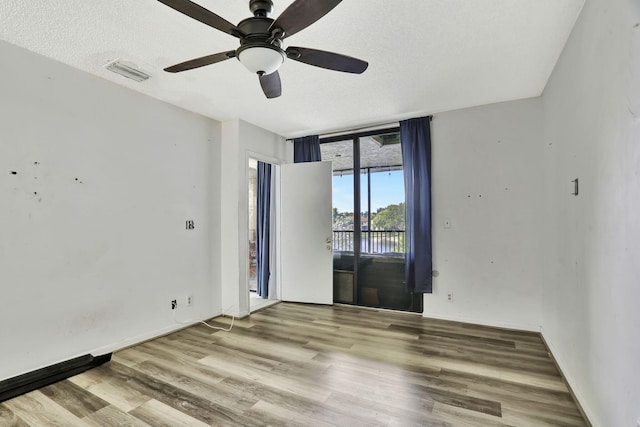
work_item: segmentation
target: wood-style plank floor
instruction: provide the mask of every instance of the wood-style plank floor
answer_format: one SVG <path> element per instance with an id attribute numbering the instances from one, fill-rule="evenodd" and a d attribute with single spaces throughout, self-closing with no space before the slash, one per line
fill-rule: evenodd
<path id="1" fill-rule="evenodd" d="M 582 426 L 586 424 L 538 334 L 503 330 L 452 322 L 425 319 L 420 316 L 340 306 L 318 306 L 280 303 L 236 322 L 231 332 L 215 331 L 199 325 L 114 353 L 112 361 L 95 369 L 0 404 L 0 425 L 24 426 L 343 426 Z M 230 320 L 219 318 L 212 322 L 224 327 Z"/>

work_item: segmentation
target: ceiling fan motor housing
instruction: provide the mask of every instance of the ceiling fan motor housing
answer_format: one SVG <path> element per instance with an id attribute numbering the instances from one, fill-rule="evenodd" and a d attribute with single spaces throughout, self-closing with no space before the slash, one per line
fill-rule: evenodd
<path id="1" fill-rule="evenodd" d="M 272 18 L 264 17 L 251 17 L 243 20 L 237 26 L 240 31 L 244 34 L 241 38 L 241 42 L 248 40 L 248 41 L 258 39 L 268 40 L 271 36 L 269 29 L 274 20 Z"/>

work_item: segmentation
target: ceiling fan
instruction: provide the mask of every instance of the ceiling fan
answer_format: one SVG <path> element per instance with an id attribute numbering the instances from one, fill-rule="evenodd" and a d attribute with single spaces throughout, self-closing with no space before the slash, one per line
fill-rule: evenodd
<path id="1" fill-rule="evenodd" d="M 236 26 L 205 8 L 188 0 L 158 0 L 162 3 L 190 17 L 239 39 L 240 45 L 237 49 L 196 58 L 165 68 L 167 72 L 176 73 L 220 62 L 235 57 L 250 71 L 258 74 L 262 89 L 267 98 L 275 98 L 281 96 L 281 80 L 277 70 L 284 62 L 286 58 L 326 69 L 358 74 L 362 73 L 368 68 L 368 63 L 359 59 L 336 53 L 301 47 L 288 47 L 283 50 L 283 40 L 311 25 L 337 6 L 343 0 L 296 0 L 275 20 L 268 17 L 274 4 L 271 0 L 249 0 L 249 7 L 254 16 L 243 20 Z"/>

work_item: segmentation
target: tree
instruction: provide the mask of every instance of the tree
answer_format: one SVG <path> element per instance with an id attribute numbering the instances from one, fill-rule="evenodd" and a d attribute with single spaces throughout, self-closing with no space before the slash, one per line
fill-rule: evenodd
<path id="1" fill-rule="evenodd" d="M 405 230 L 405 206 L 403 202 L 399 204 L 393 204 L 379 210 L 372 220 L 372 225 L 374 230 L 391 230 L 396 231 Z"/>
<path id="2" fill-rule="evenodd" d="M 337 208 L 333 208 L 333 230 L 353 230 L 353 225 L 354 217 L 353 213 L 347 212 L 338 212 Z"/>

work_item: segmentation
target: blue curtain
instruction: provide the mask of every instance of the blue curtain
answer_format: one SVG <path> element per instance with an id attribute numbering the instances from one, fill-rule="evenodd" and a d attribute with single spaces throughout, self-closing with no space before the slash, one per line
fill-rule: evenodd
<path id="1" fill-rule="evenodd" d="M 271 196 L 271 164 L 265 163 L 258 161 L 257 166 L 257 227 L 256 258 L 257 294 L 263 298 L 268 298 L 270 272 L 269 265 L 270 232 Z"/>
<path id="2" fill-rule="evenodd" d="M 319 140 L 319 135 L 314 135 L 294 139 L 294 163 L 307 162 L 314 162 L 321 161 L 321 156 Z"/>
<path id="3" fill-rule="evenodd" d="M 417 293 L 432 293 L 432 252 L 431 229 L 431 151 L 430 117 L 400 121 L 400 133 L 406 198 L 405 203 L 406 224 L 405 243 L 406 247 L 405 270 L 405 278 L 407 291 Z"/>

